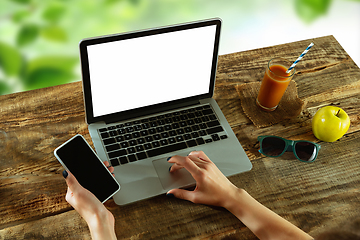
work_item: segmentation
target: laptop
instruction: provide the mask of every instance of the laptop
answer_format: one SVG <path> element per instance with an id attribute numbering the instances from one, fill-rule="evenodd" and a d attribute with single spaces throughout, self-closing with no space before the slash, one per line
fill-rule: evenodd
<path id="1" fill-rule="evenodd" d="M 221 24 L 221 18 L 200 21 L 133 32 L 84 39 L 79 43 L 81 63 L 84 100 L 87 124 L 96 152 L 103 161 L 108 160 L 114 168 L 115 177 L 122 189 L 113 197 L 116 204 L 123 205 L 162 194 L 173 188 L 185 188 L 195 185 L 195 180 L 184 168 L 174 173 L 169 173 L 170 163 L 166 162 L 170 156 L 179 155 L 186 156 L 192 151 L 203 151 L 227 177 L 251 170 L 252 165 L 216 102 L 212 97 L 214 92 Z"/>

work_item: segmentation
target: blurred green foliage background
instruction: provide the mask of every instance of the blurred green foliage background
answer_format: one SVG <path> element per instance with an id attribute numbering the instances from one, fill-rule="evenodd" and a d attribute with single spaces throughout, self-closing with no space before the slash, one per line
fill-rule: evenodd
<path id="1" fill-rule="evenodd" d="M 62 84 L 81 79 L 78 52 L 78 42 L 83 38 L 148 28 L 214 17 L 241 15 L 245 18 L 269 1 L 265 0 L 242 1 L 230 0 L 219 1 L 209 0 L 0 0 L 0 95 Z M 283 0 L 283 4 L 294 8 L 297 15 L 304 23 L 311 24 L 320 17 L 326 14 L 333 0 Z M 360 0 L 351 0 L 359 2 Z"/>

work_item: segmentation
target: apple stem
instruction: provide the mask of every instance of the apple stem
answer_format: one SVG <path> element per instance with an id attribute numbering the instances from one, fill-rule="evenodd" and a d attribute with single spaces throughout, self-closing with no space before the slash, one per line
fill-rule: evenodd
<path id="1" fill-rule="evenodd" d="M 340 111 L 339 109 L 336 115 L 338 117 Z"/>

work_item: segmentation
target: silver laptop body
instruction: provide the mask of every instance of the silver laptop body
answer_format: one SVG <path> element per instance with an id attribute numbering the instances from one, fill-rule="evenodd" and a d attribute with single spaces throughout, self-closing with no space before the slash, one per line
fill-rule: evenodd
<path id="1" fill-rule="evenodd" d="M 80 43 L 80 54 L 82 71 L 84 99 L 87 124 L 96 152 L 103 161 L 108 160 L 114 168 L 115 177 L 121 186 L 121 190 L 114 196 L 115 204 L 122 205 L 165 193 L 172 188 L 185 188 L 194 185 L 195 181 L 185 169 L 169 174 L 168 157 L 176 155 L 186 155 L 195 150 L 204 151 L 223 173 L 228 176 L 251 170 L 252 165 L 216 102 L 212 97 L 214 91 L 221 23 L 220 18 L 206 20 L 121 34 L 84 39 Z"/>

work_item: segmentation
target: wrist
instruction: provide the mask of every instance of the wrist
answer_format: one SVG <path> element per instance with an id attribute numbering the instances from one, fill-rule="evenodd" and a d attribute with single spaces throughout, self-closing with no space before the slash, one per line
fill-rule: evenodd
<path id="1" fill-rule="evenodd" d="M 94 214 L 92 218 L 87 222 L 93 240 L 108 239 L 116 239 L 116 236 L 114 228 L 115 223 L 113 215 L 106 209 L 106 211 L 102 211 L 99 213 Z"/>
<path id="2" fill-rule="evenodd" d="M 241 204 L 244 200 L 248 194 L 244 189 L 239 188 L 235 188 L 229 195 L 227 201 L 225 202 L 223 207 L 225 208 L 232 213 L 236 215 L 236 212 L 240 210 L 239 209 L 241 206 Z"/>

